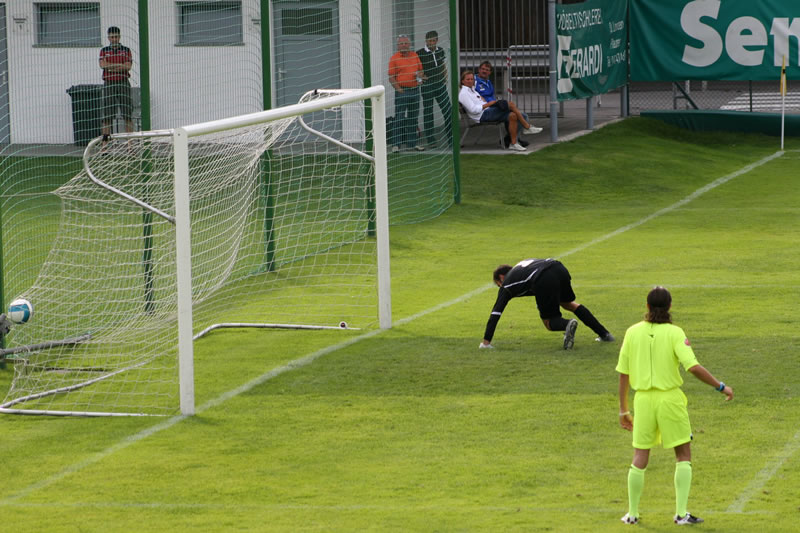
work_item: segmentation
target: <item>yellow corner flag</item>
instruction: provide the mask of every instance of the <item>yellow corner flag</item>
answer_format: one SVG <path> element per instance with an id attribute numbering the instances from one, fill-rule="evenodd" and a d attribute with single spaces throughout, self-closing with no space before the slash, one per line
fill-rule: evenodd
<path id="1" fill-rule="evenodd" d="M 785 96 L 787 93 L 786 72 L 785 57 L 783 55 L 782 67 L 781 71 L 780 84 L 780 94 Z"/>

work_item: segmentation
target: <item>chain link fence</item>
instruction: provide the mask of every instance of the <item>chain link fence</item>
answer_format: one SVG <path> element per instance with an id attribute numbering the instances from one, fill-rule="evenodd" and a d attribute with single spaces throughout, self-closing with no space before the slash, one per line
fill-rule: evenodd
<path id="1" fill-rule="evenodd" d="M 532 116 L 542 116 L 549 113 L 549 54 L 548 33 L 549 29 L 547 0 L 493 0 L 491 9 L 487 9 L 487 2 L 480 0 L 459 0 L 460 69 L 476 72 L 483 61 L 489 61 L 493 68 L 490 78 L 499 97 L 514 101 L 520 109 Z"/>
<path id="2" fill-rule="evenodd" d="M 782 99 L 779 89 L 779 81 L 752 81 L 690 80 L 679 82 L 631 82 L 629 93 L 631 114 L 637 114 L 646 110 L 689 110 L 693 109 L 777 113 L 781 111 Z M 785 100 L 786 112 L 800 113 L 800 90 L 788 90 Z"/>
<path id="3" fill-rule="evenodd" d="M 521 109 L 532 116 L 549 114 L 549 41 L 548 0 L 494 0 L 490 10 L 484 0 L 459 0 L 460 68 L 476 71 L 481 62 L 488 61 L 494 66 L 491 78 L 499 97 L 514 100 Z M 628 101 L 630 115 L 636 115 L 645 110 L 669 110 L 710 109 L 751 112 L 780 112 L 782 105 L 778 79 L 773 82 L 724 81 L 630 82 Z M 791 82 L 785 102 L 787 112 L 800 113 L 800 90 L 791 91 Z M 602 106 L 618 105 L 619 98 L 618 90 L 597 98 Z M 559 117 L 585 113 L 581 106 L 559 106 Z M 560 4 L 581 3 L 574 0 L 563 0 Z"/>

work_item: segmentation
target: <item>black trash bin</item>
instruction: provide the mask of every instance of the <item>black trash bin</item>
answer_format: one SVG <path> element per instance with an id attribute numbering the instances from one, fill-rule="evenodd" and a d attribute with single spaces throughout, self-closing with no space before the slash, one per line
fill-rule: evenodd
<path id="1" fill-rule="evenodd" d="M 103 85 L 75 85 L 66 90 L 72 100 L 72 108 L 74 143 L 79 146 L 85 146 L 94 138 L 100 136 L 102 131 L 103 99 Z"/>

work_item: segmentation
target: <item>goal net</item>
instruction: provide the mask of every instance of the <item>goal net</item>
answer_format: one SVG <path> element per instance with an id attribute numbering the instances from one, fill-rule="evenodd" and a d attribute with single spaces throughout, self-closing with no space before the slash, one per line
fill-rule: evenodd
<path id="1" fill-rule="evenodd" d="M 105 415 L 163 415 L 194 412 L 193 339 L 222 327 L 275 327 L 357 329 L 390 327 L 385 117 L 382 86 L 365 89 L 310 91 L 294 106 L 170 130 L 114 135 L 106 144 L 95 138 L 85 150 L 84 170 L 55 192 L 62 204 L 59 232 L 35 283 L 20 295 L 34 304 L 34 315 L 28 323 L 13 326 L 1 355 L 15 366 L 14 380 L 0 408 L 2 413 Z"/>

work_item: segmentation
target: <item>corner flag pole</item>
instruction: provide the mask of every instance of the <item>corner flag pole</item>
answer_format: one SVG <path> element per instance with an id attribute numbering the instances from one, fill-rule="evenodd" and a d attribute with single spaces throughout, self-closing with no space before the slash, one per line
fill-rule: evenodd
<path id="1" fill-rule="evenodd" d="M 780 80 L 781 108 L 781 150 L 785 149 L 784 148 L 784 142 L 785 120 L 785 99 L 787 90 L 786 75 L 786 67 L 785 54 L 782 61 L 782 66 Z"/>

